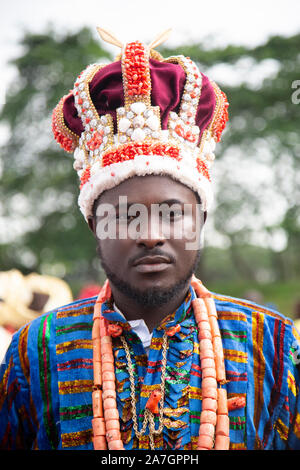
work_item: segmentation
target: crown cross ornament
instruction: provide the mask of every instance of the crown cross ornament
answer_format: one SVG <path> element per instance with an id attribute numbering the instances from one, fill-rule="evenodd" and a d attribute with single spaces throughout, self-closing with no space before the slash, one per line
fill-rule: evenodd
<path id="1" fill-rule="evenodd" d="M 170 30 L 164 32 L 148 45 L 136 41 L 124 45 L 110 32 L 97 28 L 102 39 L 120 48 L 121 52 L 120 60 L 109 64 L 91 64 L 76 79 L 73 90 L 61 99 L 53 113 L 52 126 L 55 138 L 67 152 L 74 152 L 74 167 L 80 179 L 79 206 L 86 219 L 92 214 L 93 203 L 102 192 L 119 184 L 126 179 L 135 175 L 163 174 L 168 175 L 188 186 L 199 194 L 203 210 L 207 210 L 212 200 L 212 193 L 209 169 L 214 159 L 214 148 L 220 138 L 228 118 L 228 104 L 226 96 L 215 83 L 202 74 L 195 63 L 189 58 L 181 55 L 164 59 L 153 50 L 169 36 Z M 100 103 L 110 101 L 110 96 L 117 97 L 121 105 L 107 109 Z M 98 99 L 102 93 L 106 93 L 102 100 Z M 116 85 L 116 77 L 121 77 Z M 73 117 L 77 113 L 75 124 Z"/>

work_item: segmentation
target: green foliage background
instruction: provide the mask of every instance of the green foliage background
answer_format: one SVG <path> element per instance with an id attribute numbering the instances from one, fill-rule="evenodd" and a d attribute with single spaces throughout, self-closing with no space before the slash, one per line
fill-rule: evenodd
<path id="1" fill-rule="evenodd" d="M 233 78 L 216 81 L 227 95 L 230 103 L 230 121 L 218 150 L 215 174 L 215 207 L 211 216 L 211 230 L 203 254 L 198 274 L 212 291 L 241 297 L 252 287 L 264 294 L 264 301 L 274 304 L 285 314 L 293 316 L 293 305 L 300 296 L 300 256 L 300 146 L 299 127 L 300 105 L 292 102 L 292 84 L 300 78 L 300 34 L 290 37 L 272 37 L 263 44 L 254 48 L 231 46 L 209 49 L 205 43 L 179 47 L 175 50 L 160 47 L 159 51 L 165 56 L 184 54 L 196 61 L 203 72 L 213 79 L 215 73 Z M 75 296 L 83 285 L 89 282 L 103 282 L 104 275 L 96 254 L 94 240 L 77 206 L 78 188 L 77 176 L 72 166 L 72 156 L 67 157 L 53 140 L 51 128 L 51 112 L 61 97 L 71 89 L 77 75 L 90 63 L 112 60 L 111 55 L 87 29 L 82 29 L 75 34 L 59 35 L 52 29 L 41 35 L 26 33 L 22 41 L 23 53 L 13 62 L 17 70 L 17 77 L 7 91 L 6 102 L 0 116 L 0 121 L 8 126 L 11 135 L 1 151 L 2 178 L 0 192 L 1 201 L 0 212 L 1 230 L 0 249 L 1 271 L 18 268 L 24 273 L 34 271 L 61 276 L 69 283 Z M 278 236 L 286 242 L 278 246 L 274 241 Z M 264 181 L 264 172 L 267 168 L 271 175 Z M 218 247 L 213 234 L 223 241 Z M 259 242 L 258 233 L 265 242 Z"/>

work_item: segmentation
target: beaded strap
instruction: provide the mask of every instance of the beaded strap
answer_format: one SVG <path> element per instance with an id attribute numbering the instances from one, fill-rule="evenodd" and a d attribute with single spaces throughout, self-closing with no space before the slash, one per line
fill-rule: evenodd
<path id="1" fill-rule="evenodd" d="M 135 42 L 125 45 L 122 56 L 122 71 L 124 95 L 124 106 L 117 109 L 118 143 L 123 144 L 134 142 L 135 144 L 146 140 L 159 140 L 161 136 L 160 108 L 157 106 L 151 106 L 151 83 L 149 61 L 149 48 L 140 42 Z"/>
<path id="2" fill-rule="evenodd" d="M 135 42 L 126 44 L 122 58 L 122 69 L 125 105 L 126 106 L 137 101 L 140 102 L 144 102 L 147 106 L 151 106 L 150 92 L 151 94 L 151 85 L 149 65 L 149 49 L 143 44 L 137 41 Z"/>
<path id="3" fill-rule="evenodd" d="M 213 87 L 215 92 L 216 100 L 216 105 L 213 117 L 208 129 L 213 137 L 214 137 L 216 142 L 220 141 L 222 133 L 225 127 L 228 120 L 228 107 L 229 105 L 226 94 L 222 92 L 216 83 L 212 82 Z"/>
<path id="4" fill-rule="evenodd" d="M 166 59 L 164 62 L 168 62 L 178 64 L 182 67 L 186 75 L 186 80 L 180 105 L 180 109 L 178 113 L 171 111 L 169 117 L 168 122 L 168 126 L 171 136 L 180 142 L 184 142 L 190 147 L 195 148 L 198 142 L 200 133 L 200 129 L 195 123 L 198 105 L 202 89 L 202 76 L 196 64 L 189 58 L 180 55 Z"/>
<path id="5" fill-rule="evenodd" d="M 95 305 L 93 323 L 93 355 L 94 377 L 93 406 L 93 413 L 94 417 L 92 421 L 93 431 L 93 444 L 95 450 L 123 450 L 124 448 L 120 432 L 119 414 L 117 409 L 116 398 L 114 363 L 114 358 L 112 348 L 112 340 L 110 335 L 108 334 L 107 323 L 101 313 L 101 305 L 106 299 L 110 297 L 110 288 L 107 280 L 99 295 Z"/>
<path id="6" fill-rule="evenodd" d="M 227 393 L 226 389 L 218 388 L 218 384 L 221 386 L 226 383 L 226 376 L 222 343 L 214 301 L 209 291 L 196 278 L 192 278 L 192 286 L 199 297 L 192 302 L 195 318 L 198 328 L 198 334 L 200 349 L 200 357 L 202 376 L 202 409 L 200 419 L 200 426 L 197 446 L 197 450 L 205 450 L 214 448 L 217 450 L 225 450 L 229 449 L 229 423 L 227 401 Z"/>
<path id="7" fill-rule="evenodd" d="M 67 127 L 64 120 L 63 111 L 63 107 L 65 100 L 71 96 L 71 92 L 67 95 L 63 96 L 57 105 L 54 109 L 52 115 L 52 128 L 53 134 L 55 139 L 65 151 L 71 153 L 75 150 L 78 145 L 79 137 Z"/>

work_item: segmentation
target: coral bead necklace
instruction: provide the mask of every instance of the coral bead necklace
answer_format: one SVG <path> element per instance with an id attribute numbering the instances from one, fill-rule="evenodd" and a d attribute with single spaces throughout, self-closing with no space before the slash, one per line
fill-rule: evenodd
<path id="1" fill-rule="evenodd" d="M 111 297 L 111 293 L 108 281 L 106 281 L 95 304 L 92 331 L 94 384 L 92 397 L 93 401 L 93 444 L 95 450 L 125 450 L 121 437 L 119 415 L 117 407 L 113 349 L 112 348 L 112 337 L 120 336 L 126 354 L 130 383 L 133 425 L 136 436 L 139 440 L 149 426 L 149 434 L 150 448 L 155 449 L 154 435 L 161 434 L 164 426 L 163 413 L 168 343 L 168 338 L 180 330 L 180 324 L 164 332 L 162 352 L 163 356 L 160 389 L 154 390 L 147 401 L 142 428 L 138 430 L 134 379 L 129 347 L 122 333 L 122 328 L 107 322 L 101 314 L 101 304 Z M 202 407 L 197 445 L 197 450 L 206 450 L 210 449 L 225 450 L 229 449 L 229 419 L 228 414 L 227 391 L 222 386 L 226 383 L 226 379 L 222 341 L 218 324 L 216 308 L 212 296 L 199 280 L 193 277 L 192 284 L 197 296 L 192 302 L 195 320 L 197 325 L 200 350 L 200 360 L 202 375 Z M 155 415 L 159 417 L 159 426 L 156 430 L 154 420 Z"/>

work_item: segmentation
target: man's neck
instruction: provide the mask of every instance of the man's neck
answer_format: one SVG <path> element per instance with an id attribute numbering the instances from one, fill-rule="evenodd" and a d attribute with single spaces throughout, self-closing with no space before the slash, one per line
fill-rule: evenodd
<path id="1" fill-rule="evenodd" d="M 160 324 L 162 320 L 177 309 L 183 303 L 188 291 L 188 287 L 182 290 L 169 301 L 168 302 L 158 306 L 142 306 L 132 299 L 128 297 L 113 286 L 111 286 L 114 302 L 118 308 L 123 314 L 127 321 L 131 321 L 143 318 L 150 332 Z"/>

